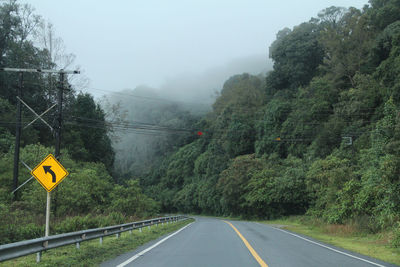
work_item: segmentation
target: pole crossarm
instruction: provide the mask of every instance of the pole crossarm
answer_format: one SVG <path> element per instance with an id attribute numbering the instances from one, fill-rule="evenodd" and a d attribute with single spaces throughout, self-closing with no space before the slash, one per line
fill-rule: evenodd
<path id="1" fill-rule="evenodd" d="M 16 124 L 16 138 L 14 152 L 13 186 L 13 194 L 26 183 L 32 179 L 32 177 L 22 185 L 18 187 L 18 174 L 19 170 L 18 165 L 19 161 L 20 140 L 21 136 L 21 103 L 25 105 L 36 117 L 35 119 L 24 127 L 24 129 L 32 124 L 39 119 L 48 126 L 53 134 L 55 133 L 56 139 L 56 157 L 59 157 L 61 135 L 62 115 L 62 96 L 64 84 L 64 76 L 67 74 L 80 74 L 80 70 L 66 70 L 62 69 L 58 70 L 51 69 L 31 68 L 14 68 L 4 67 L 0 68 L 0 72 L 15 72 L 19 74 L 19 85 L 17 88 L 17 99 L 20 101 L 17 101 Z M 24 73 L 52 73 L 60 75 L 60 86 L 59 91 L 58 104 L 55 104 L 40 115 L 39 115 L 30 107 L 22 100 L 23 79 Z M 57 105 L 59 105 L 58 112 L 58 124 L 55 130 L 41 117 Z M 48 235 L 48 222 L 46 228 L 46 232 Z M 14 200 L 18 198 L 15 193 Z M 49 203 L 49 194 L 47 200 Z M 46 214 L 46 217 L 50 216 Z"/>
<path id="2" fill-rule="evenodd" d="M 31 169 L 24 161 L 20 160 L 21 163 L 30 171 L 32 171 L 32 167 Z"/>
<path id="3" fill-rule="evenodd" d="M 21 188 L 27 183 L 35 177 L 32 176 L 22 184 L 12 191 L 11 194 L 13 194 L 18 190 Z M 32 167 L 31 169 L 24 161 L 20 160 L 20 161 L 28 170 L 32 171 Z"/>
<path id="4" fill-rule="evenodd" d="M 17 99 L 22 103 L 33 113 L 34 113 L 35 116 L 42 121 L 50 128 L 53 133 L 54 131 L 54 129 L 39 115 L 28 105 L 19 97 L 17 95 Z"/>
<path id="5" fill-rule="evenodd" d="M 35 122 L 36 120 L 41 119 L 42 116 L 44 115 L 58 104 L 55 104 L 53 105 L 45 111 L 38 116 L 31 122 L 25 126 L 24 127 L 23 129 L 25 129 Z"/>
<path id="6" fill-rule="evenodd" d="M 22 72 L 41 73 L 55 73 L 74 74 L 80 74 L 80 71 L 78 70 L 62 70 L 64 69 L 59 70 L 41 69 L 32 69 L 14 68 L 0 68 L 0 71 L 18 72 Z"/>
<path id="7" fill-rule="evenodd" d="M 33 179 L 35 177 L 32 176 L 22 184 L 16 188 L 16 189 L 11 192 L 11 194 L 13 194 L 27 183 Z"/>

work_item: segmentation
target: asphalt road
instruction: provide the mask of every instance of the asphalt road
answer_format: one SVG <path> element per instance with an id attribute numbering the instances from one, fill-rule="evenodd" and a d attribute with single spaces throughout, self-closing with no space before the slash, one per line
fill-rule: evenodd
<path id="1" fill-rule="evenodd" d="M 396 266 L 374 259 L 370 258 L 335 247 L 320 242 L 306 237 L 266 225 L 253 222 L 235 221 L 226 222 L 218 219 L 197 217 L 196 221 L 172 236 L 167 235 L 143 246 L 134 251 L 124 254 L 110 261 L 103 263 L 102 267 L 115 266 L 143 266 L 181 266 L 185 267 L 194 266 L 204 267 L 209 266 L 236 266 L 245 267 L 249 266 L 290 267 L 307 267 L 314 266 L 319 267 L 328 266 L 343 267 Z"/>

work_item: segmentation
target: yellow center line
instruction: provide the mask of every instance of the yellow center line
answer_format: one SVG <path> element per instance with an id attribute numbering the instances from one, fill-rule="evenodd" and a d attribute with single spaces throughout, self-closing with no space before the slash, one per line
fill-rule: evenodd
<path id="1" fill-rule="evenodd" d="M 230 223 L 231 222 L 225 221 L 224 222 L 230 225 L 242 240 L 252 255 L 260 265 L 260 266 L 264 267 L 268 267 L 268 266 L 261 258 L 258 254 L 249 243 L 237 229 L 237 228 Z"/>

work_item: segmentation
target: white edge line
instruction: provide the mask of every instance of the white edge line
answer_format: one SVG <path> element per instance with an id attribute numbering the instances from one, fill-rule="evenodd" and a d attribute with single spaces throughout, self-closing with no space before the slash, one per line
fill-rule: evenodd
<path id="1" fill-rule="evenodd" d="M 138 253 L 122 263 L 116 266 L 117 267 L 123 267 L 135 260 L 139 257 L 143 255 L 152 249 L 156 247 L 168 239 L 177 234 L 189 226 L 195 222 L 193 222 L 189 224 L 180 229 L 179 230 L 164 238 L 148 248 Z"/>
<path id="2" fill-rule="evenodd" d="M 382 267 L 386 267 L 386 266 L 373 262 L 367 260 L 341 251 L 337 250 L 327 246 L 321 244 L 308 239 L 298 235 L 292 233 L 279 228 L 273 227 L 271 228 L 273 228 L 280 231 L 285 233 L 296 237 L 302 239 L 306 241 L 314 244 L 325 248 L 341 254 L 357 259 L 368 263 L 377 266 Z M 268 225 L 262 224 L 266 226 Z"/>

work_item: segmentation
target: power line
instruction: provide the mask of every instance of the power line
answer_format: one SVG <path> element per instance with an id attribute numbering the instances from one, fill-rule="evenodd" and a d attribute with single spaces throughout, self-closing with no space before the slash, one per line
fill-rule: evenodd
<path id="1" fill-rule="evenodd" d="M 101 91 L 107 92 L 111 94 L 126 96 L 143 99 L 161 102 L 167 102 L 175 104 L 200 105 L 206 106 L 212 108 L 213 104 L 202 103 L 181 101 L 155 97 L 146 96 L 142 96 L 133 94 L 124 93 L 120 91 L 116 91 L 96 88 L 92 87 L 87 87 L 87 89 L 91 89 Z M 383 107 L 380 106 L 372 108 L 365 108 L 357 110 L 357 113 L 349 111 L 340 111 L 335 108 L 331 111 L 314 113 L 311 114 L 327 115 L 331 115 L 339 113 L 350 112 L 352 113 L 344 116 L 358 116 L 355 114 L 359 114 L 359 116 L 363 116 L 363 114 L 368 115 L 372 115 L 370 111 L 374 111 Z M 268 111 L 264 110 L 253 111 L 255 108 L 243 106 L 239 108 L 229 106 L 227 107 L 223 107 L 235 111 L 242 111 L 246 110 L 251 112 L 255 114 L 264 114 Z M 296 107 L 295 109 L 288 109 L 279 111 L 273 113 L 286 114 L 290 114 L 297 111 Z M 41 85 L 42 84 L 30 83 L 31 84 Z M 265 105 L 258 107 L 261 108 L 265 107 Z"/>
<path id="2" fill-rule="evenodd" d="M 177 100 L 173 100 L 162 98 L 157 97 L 143 96 L 132 94 L 124 93 L 120 91 L 116 91 L 101 89 L 96 88 L 92 87 L 87 87 L 86 91 L 87 90 L 89 89 L 94 90 L 101 91 L 116 95 L 120 95 L 133 97 L 136 98 L 149 100 L 162 102 L 166 102 L 175 103 L 196 105 L 211 106 L 211 104 L 204 103 L 183 101 Z"/>

